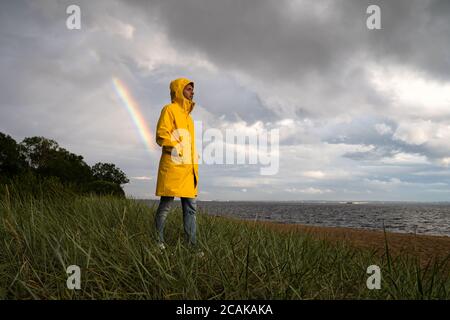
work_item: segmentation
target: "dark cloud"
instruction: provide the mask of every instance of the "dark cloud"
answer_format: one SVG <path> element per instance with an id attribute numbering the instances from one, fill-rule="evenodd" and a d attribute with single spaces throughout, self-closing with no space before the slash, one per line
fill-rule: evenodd
<path id="1" fill-rule="evenodd" d="M 446 1 L 399 0 L 395 1 L 382 0 L 292 1 L 247 0 L 217 1 L 200 0 L 184 1 L 165 0 L 143 1 L 136 0 L 128 2 L 152 16 L 157 15 L 159 24 L 165 29 L 174 47 L 186 54 L 200 53 L 222 70 L 246 74 L 256 82 L 272 84 L 269 93 L 263 88 L 258 89 L 264 101 L 270 96 L 291 97 L 295 102 L 278 109 L 273 103 L 271 107 L 278 118 L 290 114 L 294 117 L 324 118 L 374 112 L 385 112 L 393 107 L 392 97 L 378 91 L 371 82 L 370 63 L 386 66 L 392 64 L 403 65 L 435 79 L 448 80 L 450 73 L 449 46 L 450 23 Z M 366 26 L 367 8 L 371 4 L 380 5 L 382 30 L 368 30 Z"/>
<path id="2" fill-rule="evenodd" d="M 291 16 L 286 2 L 275 2 L 266 0 L 234 1 L 216 1 L 198 0 L 196 1 L 137 1 L 131 2 L 145 7 L 149 12 L 156 10 L 160 16 L 159 20 L 165 27 L 173 43 L 182 50 L 187 52 L 200 51 L 207 54 L 209 59 L 220 66 L 229 69 L 244 70 L 261 76 L 270 82 L 286 79 L 299 79 L 311 72 L 318 72 L 340 66 L 347 53 L 360 46 L 358 39 L 352 39 L 354 25 L 341 18 L 343 13 L 337 8 L 330 8 L 330 18 L 325 22 L 320 22 L 317 17 L 299 8 L 299 17 Z"/>
<path id="3" fill-rule="evenodd" d="M 154 0 L 156 1 L 130 1 L 149 12 L 158 12 L 159 22 L 164 25 L 173 43 L 186 52 L 199 51 L 207 54 L 209 59 L 221 67 L 247 71 L 257 76 L 262 76 L 275 81 L 297 80 L 311 73 L 317 73 L 326 77 L 334 73 L 343 71 L 350 61 L 356 59 L 362 62 L 360 54 L 383 61 L 393 59 L 400 63 L 407 63 L 436 75 L 448 78 L 450 67 L 448 56 L 450 22 L 448 0 L 425 1 L 412 0 L 362 0 L 321 1 L 317 2 L 299 1 L 240 0 L 224 1 L 192 0 L 194 1 Z M 382 30 L 371 31 L 366 28 L 366 8 L 372 4 L 379 5 L 381 9 Z"/>

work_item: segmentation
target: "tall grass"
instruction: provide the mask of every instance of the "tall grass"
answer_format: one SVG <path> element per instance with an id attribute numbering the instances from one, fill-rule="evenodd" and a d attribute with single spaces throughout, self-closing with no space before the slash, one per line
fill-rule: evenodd
<path id="1" fill-rule="evenodd" d="M 373 251 L 352 248 L 342 243 L 329 243 L 298 232 L 283 233 L 255 224 L 241 223 L 229 219 L 209 216 L 203 212 L 198 213 L 198 233 L 199 245 L 206 255 L 201 259 L 184 244 L 180 208 L 174 208 L 165 228 L 168 249 L 162 252 L 156 247 L 153 222 L 155 210 L 135 201 L 110 197 L 79 196 L 61 189 L 48 187 L 46 191 L 35 196 L 20 191 L 20 185 L 1 186 L 0 198 L 0 298 L 5 299 L 450 299 L 450 279 L 448 260 L 436 260 L 424 268 L 412 257 L 406 255 L 393 257 L 377 254 Z M 379 265 L 382 272 L 381 290 L 369 290 L 366 285 L 368 265 Z M 67 276 L 66 269 L 69 265 L 78 265 L 81 269 L 81 290 L 68 290 L 66 284 Z"/>

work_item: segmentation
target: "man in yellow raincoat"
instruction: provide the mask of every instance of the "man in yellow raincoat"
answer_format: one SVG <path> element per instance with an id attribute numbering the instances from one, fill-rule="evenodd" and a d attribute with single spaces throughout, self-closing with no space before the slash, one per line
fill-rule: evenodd
<path id="1" fill-rule="evenodd" d="M 166 218 L 175 197 L 180 197 L 182 205 L 184 228 L 186 239 L 190 245 L 196 246 L 196 214 L 197 208 L 196 199 L 198 192 L 198 156 L 195 144 L 195 132 L 193 120 L 190 114 L 195 106 L 193 99 L 194 93 L 194 82 L 184 78 L 180 78 L 170 82 L 170 89 L 171 103 L 163 107 L 156 127 L 156 143 L 163 148 L 159 164 L 156 192 L 156 196 L 161 196 L 155 219 L 155 223 L 158 239 L 158 245 L 161 249 L 165 248 L 163 235 Z"/>

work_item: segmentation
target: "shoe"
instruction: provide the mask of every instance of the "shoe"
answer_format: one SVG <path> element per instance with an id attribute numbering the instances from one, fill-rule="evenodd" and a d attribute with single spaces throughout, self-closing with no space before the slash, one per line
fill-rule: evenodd
<path id="1" fill-rule="evenodd" d="M 197 251 L 195 255 L 197 256 L 195 257 L 202 258 L 204 257 L 204 252 L 202 251 Z"/>
<path id="2" fill-rule="evenodd" d="M 157 246 L 161 251 L 165 250 L 166 248 L 167 247 L 163 244 L 165 243 L 158 243 Z"/>

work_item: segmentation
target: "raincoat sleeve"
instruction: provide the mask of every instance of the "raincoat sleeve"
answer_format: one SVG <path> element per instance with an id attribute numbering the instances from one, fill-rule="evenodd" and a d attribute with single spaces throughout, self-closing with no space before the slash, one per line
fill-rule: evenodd
<path id="1" fill-rule="evenodd" d="M 182 152 L 180 149 L 179 141 L 175 140 L 172 133 L 175 130 L 174 125 L 174 119 L 173 114 L 169 111 L 167 107 L 164 107 L 161 112 L 161 114 L 157 124 L 156 133 L 156 143 L 160 146 L 170 151 L 175 147 L 178 151 L 178 153 Z"/>

